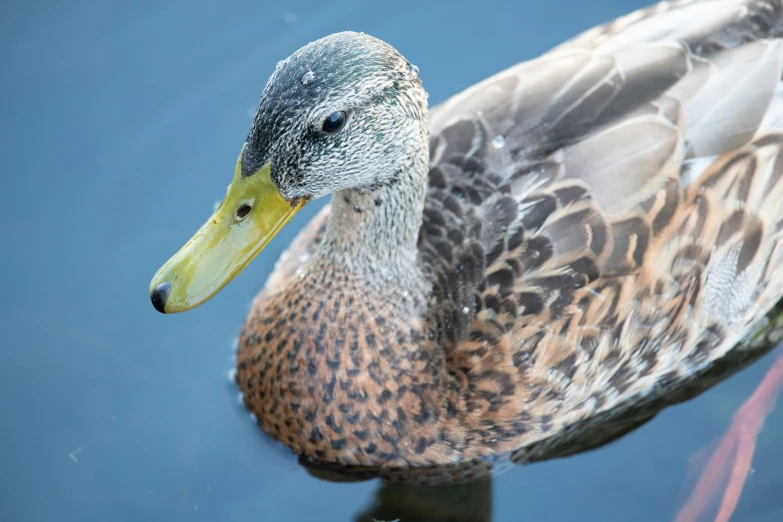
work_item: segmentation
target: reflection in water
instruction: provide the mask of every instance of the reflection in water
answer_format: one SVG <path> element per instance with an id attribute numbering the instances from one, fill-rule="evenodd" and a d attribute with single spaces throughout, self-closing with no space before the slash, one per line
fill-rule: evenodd
<path id="1" fill-rule="evenodd" d="M 754 393 L 734 415 L 731 425 L 720 441 L 703 470 L 691 495 L 677 516 L 676 522 L 697 522 L 709 507 L 709 503 L 721 492 L 721 487 L 725 482 L 715 522 L 728 522 L 733 514 L 739 501 L 746 480 L 750 473 L 757 437 L 763 426 L 765 418 L 774 408 L 777 397 L 783 387 L 783 348 L 780 347 L 777 359 Z"/>
<path id="2" fill-rule="evenodd" d="M 468 483 L 435 485 L 425 485 L 410 483 L 381 481 L 370 502 L 354 519 L 357 522 L 403 521 L 408 522 L 488 522 L 492 520 L 492 478 L 487 478 Z M 303 463 L 306 470 L 314 477 L 334 482 L 350 482 L 363 479 L 352 475 L 345 475 L 333 470 L 325 470 L 309 467 Z"/>
<path id="3" fill-rule="evenodd" d="M 367 522 L 401 520 L 400 522 L 486 522 L 492 521 L 492 483 L 491 478 L 468 484 L 429 486 L 415 486 L 399 483 L 383 483 L 376 492 L 372 501 L 355 519 L 356 522 Z"/>

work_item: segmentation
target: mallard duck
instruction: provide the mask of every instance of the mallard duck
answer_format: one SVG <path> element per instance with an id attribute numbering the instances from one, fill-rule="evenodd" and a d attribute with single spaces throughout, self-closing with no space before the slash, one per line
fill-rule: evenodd
<path id="1" fill-rule="evenodd" d="M 476 463 L 528 462 L 574 452 L 574 441 L 585 434 L 604 441 L 626 430 L 630 413 L 666 401 L 733 356 L 737 367 L 757 353 L 734 346 L 756 332 L 783 294 L 781 235 L 783 220 L 783 1 L 704 0 L 665 2 L 591 30 L 537 58 L 512 67 L 460 93 L 430 111 L 417 68 L 386 43 L 363 33 L 342 32 L 308 44 L 277 65 L 264 90 L 224 200 L 202 228 L 152 279 L 150 293 L 155 309 L 169 314 L 204 304 L 247 265 L 304 204 L 330 194 L 333 200 L 302 231 L 281 258 L 254 303 L 239 338 L 236 380 L 261 429 L 309 461 L 368 470 L 389 477 L 402 470 L 475 469 Z"/>

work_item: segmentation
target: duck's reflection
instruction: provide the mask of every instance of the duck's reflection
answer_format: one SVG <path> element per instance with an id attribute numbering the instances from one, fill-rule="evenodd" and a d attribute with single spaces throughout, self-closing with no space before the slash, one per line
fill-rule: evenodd
<path id="1" fill-rule="evenodd" d="M 466 484 L 427 486 L 384 482 L 375 493 L 373 501 L 354 518 L 356 522 L 390 521 L 395 520 L 410 522 L 488 522 L 492 520 L 492 478 Z"/>
<path id="2" fill-rule="evenodd" d="M 394 482 L 382 481 L 369 504 L 353 518 L 357 522 L 388 522 L 398 520 L 406 522 L 487 522 L 492 521 L 492 477 L 468 483 L 435 485 L 424 485 L 416 483 Z M 352 482 L 368 479 L 354 473 L 344 474 L 334 470 L 327 470 L 309 466 L 306 462 L 302 462 L 304 468 L 313 476 L 320 479 L 336 482 Z"/>

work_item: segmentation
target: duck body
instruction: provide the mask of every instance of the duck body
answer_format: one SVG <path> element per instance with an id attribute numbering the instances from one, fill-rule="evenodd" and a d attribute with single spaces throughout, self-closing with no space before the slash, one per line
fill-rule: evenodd
<path id="1" fill-rule="evenodd" d="M 765 351 L 754 344 L 737 344 L 756 333 L 783 294 L 782 250 L 783 201 L 783 2 L 776 0 L 703 0 L 661 3 L 589 31 L 534 60 L 517 65 L 466 90 L 430 111 L 415 69 L 388 45 L 360 33 L 338 33 L 300 49 L 276 72 L 264 92 L 237 171 L 252 172 L 271 162 L 271 179 L 287 202 L 333 194 L 332 202 L 313 219 L 283 255 L 254 304 L 240 336 L 236 380 L 261 429 L 309 461 L 369 470 L 389 478 L 403 470 L 468 469 L 498 461 L 527 462 L 564 455 L 608 441 L 652 416 L 661 407 L 703 390 Z M 347 123 L 344 141 L 309 142 L 293 129 L 302 114 L 328 114 L 363 89 Z M 307 173 L 320 164 L 331 176 L 314 180 Z M 349 80 L 370 75 L 374 81 L 355 84 Z"/>

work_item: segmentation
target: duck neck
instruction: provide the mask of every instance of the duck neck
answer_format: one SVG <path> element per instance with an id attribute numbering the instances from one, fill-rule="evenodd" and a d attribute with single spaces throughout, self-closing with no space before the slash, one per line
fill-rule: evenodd
<path id="1" fill-rule="evenodd" d="M 343 190 L 334 194 L 330 218 L 324 238 L 321 244 L 320 255 L 326 261 L 358 276 L 366 275 L 377 281 L 386 277 L 401 284 L 413 273 L 417 273 L 417 245 L 426 192 L 428 167 L 428 149 L 425 129 L 423 138 L 416 141 L 416 150 L 409 156 L 404 166 L 389 174 L 388 181 L 371 188 Z"/>

